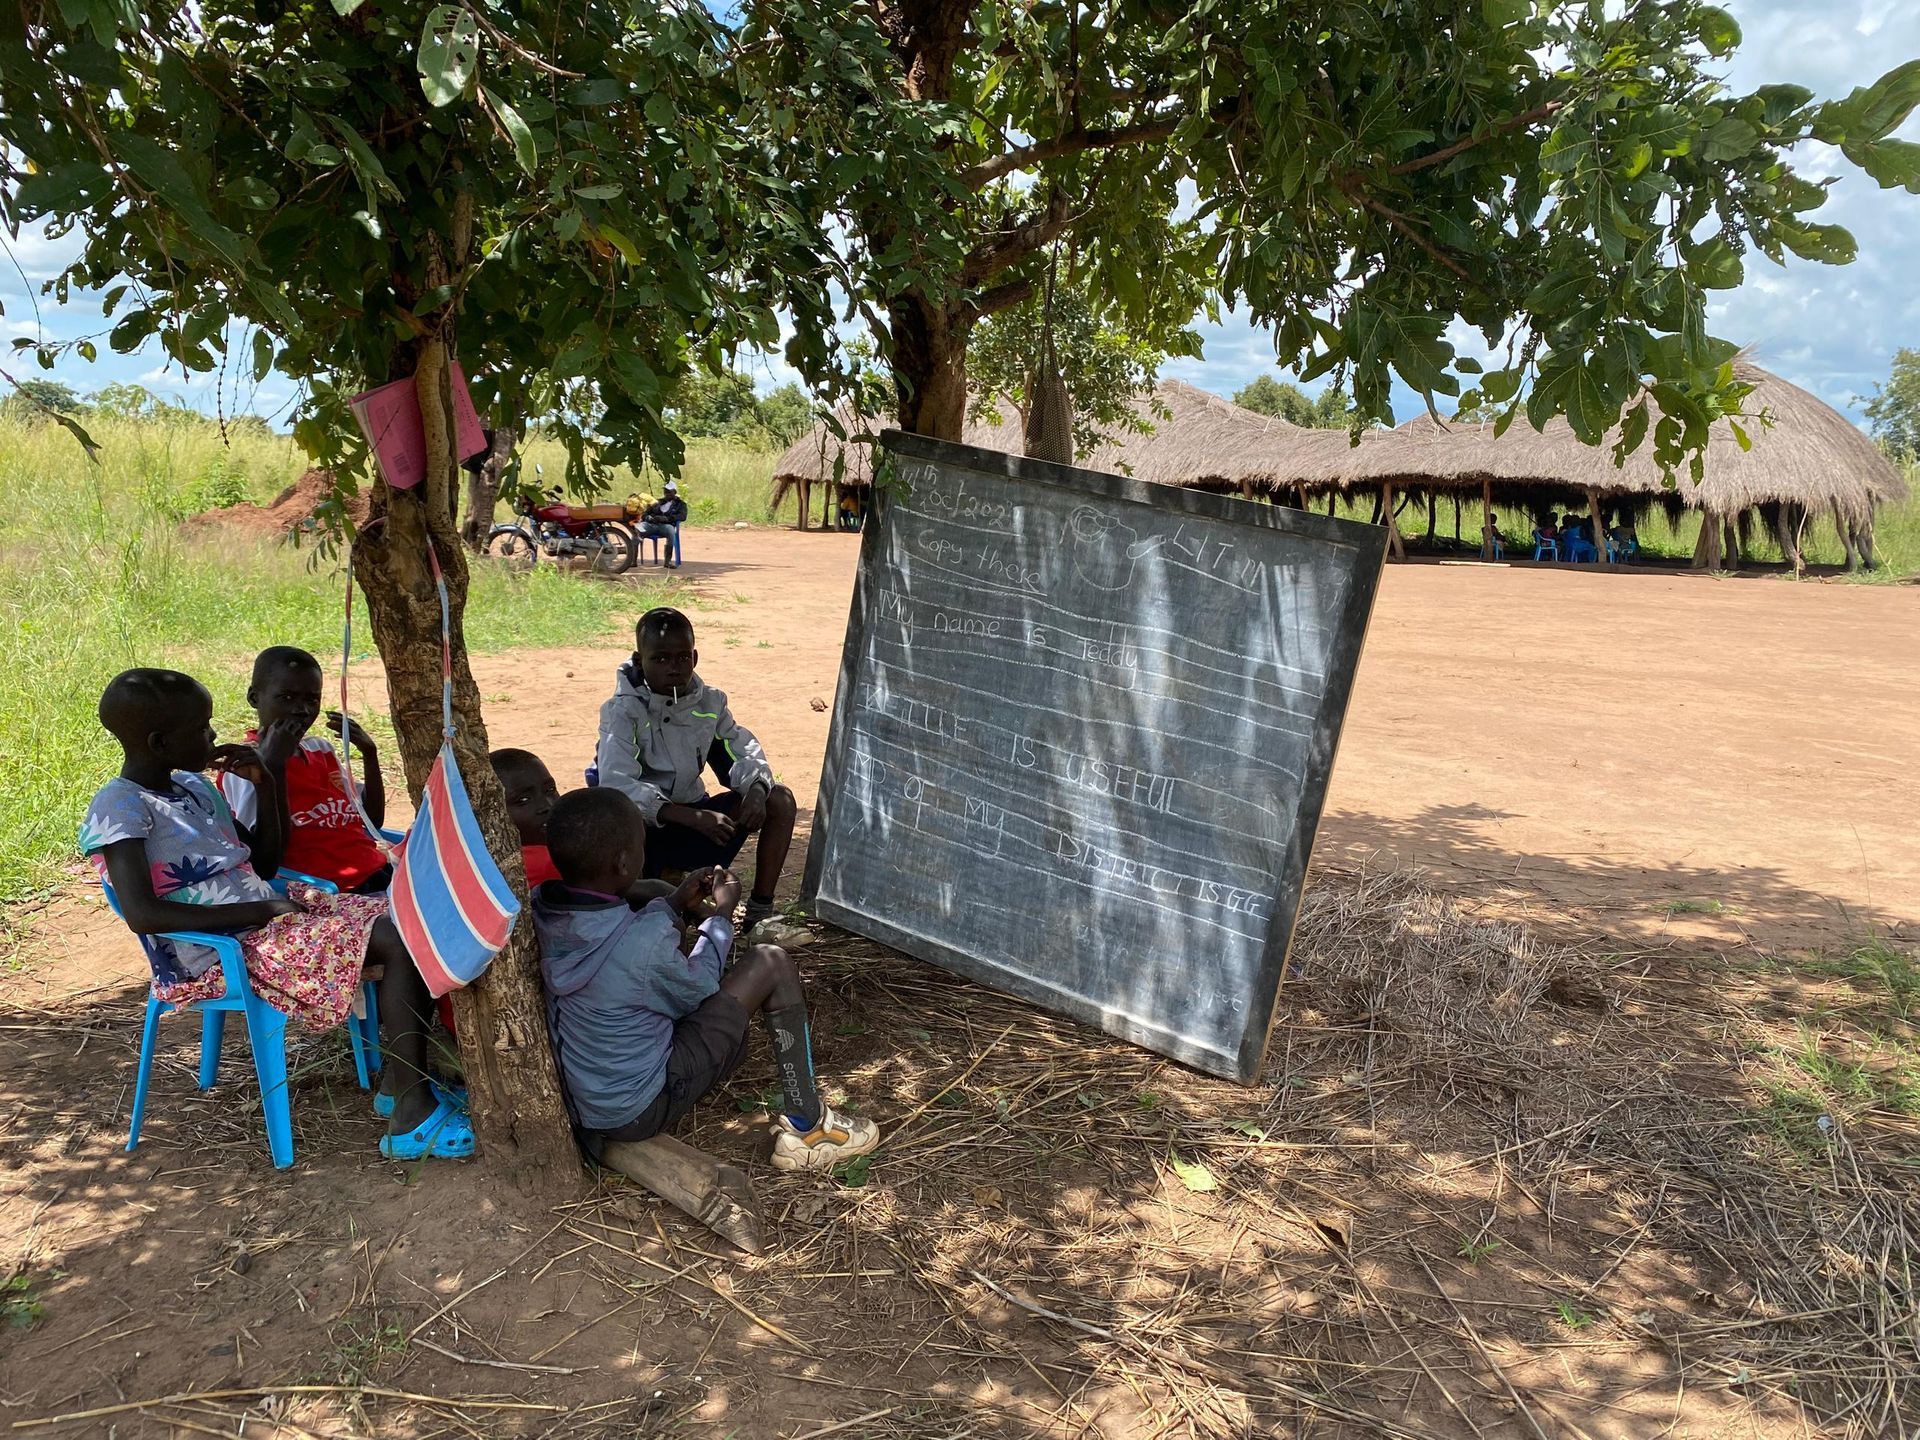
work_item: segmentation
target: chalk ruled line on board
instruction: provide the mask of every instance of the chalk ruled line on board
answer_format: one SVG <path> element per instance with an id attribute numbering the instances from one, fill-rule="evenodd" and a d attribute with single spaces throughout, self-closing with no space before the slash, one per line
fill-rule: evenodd
<path id="1" fill-rule="evenodd" d="M 1230 755 L 1240 762 L 1260 765 L 1284 775 L 1298 785 L 1302 778 L 1297 771 L 1244 746 L 1235 746 L 1182 735 L 1181 744 L 1204 747 Z M 949 686 L 979 696 L 978 688 L 966 682 L 914 669 L 911 665 L 893 665 L 870 650 L 868 654 L 876 663 L 899 671 L 918 681 Z M 1133 734 L 1148 733 L 1145 728 L 1132 722 L 1089 716 L 1077 717 L 1076 723 L 1118 728 Z M 1057 709 L 1005 696 L 996 696 L 991 698 L 996 705 L 1017 707 L 1027 711 L 1050 715 L 1058 714 Z M 910 652 L 911 648 L 899 641 L 873 635 L 875 641 L 895 645 Z M 1262 726 L 1299 739 L 1298 733 L 1272 726 Z M 1176 700 L 1172 703 L 1194 705 L 1200 702 Z"/>
<path id="2" fill-rule="evenodd" d="M 994 664 L 1033 669 L 1149 700 L 1157 705 L 1184 705 L 1232 715 L 1233 709 L 1184 696 L 1157 693 L 1140 685 L 1127 685 L 1054 665 L 995 654 L 991 659 Z M 909 653 L 981 657 L 978 649 L 876 635 L 875 642 L 893 645 Z M 1261 719 L 1249 714 L 1235 716 L 1239 724 L 1298 740 L 1310 740 L 1313 733 L 1312 725 L 1291 726 Z M 1234 702 L 1235 706 L 1246 702 L 1246 695 L 1216 690 L 1195 681 L 1176 680 L 1218 700 Z M 1290 717 L 1294 712 L 1280 711 Z"/>
<path id="3" fill-rule="evenodd" d="M 913 553 L 908 549 L 903 565 L 897 551 L 890 567 L 897 573 L 906 574 L 915 566 L 925 566 L 952 577 L 970 588 L 1014 596 L 1044 607 L 1055 613 L 1092 624 L 1112 624 L 1182 642 L 1225 657 L 1246 660 L 1245 653 L 1183 635 L 1176 635 L 1169 630 L 1075 611 L 1044 596 L 1018 587 L 976 576 Z M 1258 662 L 1279 670 L 1286 670 L 1323 679 L 1324 672 L 1292 664 L 1277 658 L 1266 658 Z M 1323 627 L 1310 624 L 1305 628 L 1324 634 Z"/>
<path id="4" fill-rule="evenodd" d="M 1282 842 L 1269 835 L 1259 835 L 1250 829 L 1242 829 L 1184 814 L 1176 814 L 1171 810 L 1155 810 L 1150 806 L 1145 806 L 1150 814 L 1164 814 L 1171 820 L 1205 831 L 1211 835 L 1228 835 L 1265 847 L 1279 847 Z M 860 739 L 870 739 L 929 763 L 958 774 L 972 774 L 973 778 L 989 785 L 996 782 L 994 776 L 982 776 L 976 772 L 969 772 L 952 763 L 900 742 L 895 739 L 889 739 L 870 726 L 860 729 Z M 1279 813 L 1253 801 L 1249 801 L 1222 789 L 1213 789 L 1212 785 L 1202 785 L 1200 781 L 1175 778 L 1175 783 L 1214 795 L 1226 801 L 1237 801 L 1241 804 L 1247 804 L 1264 814 L 1279 820 Z M 1004 767 L 1010 780 L 1019 780 L 1034 773 L 1022 769 L 1010 760 L 1003 760 L 981 745 L 977 745 L 965 737 L 960 737 L 959 745 L 965 745 L 977 755 L 984 755 Z M 1061 784 L 1063 794 L 1100 796 L 1100 791 L 1074 783 L 1050 772 L 1042 772 L 1051 779 Z M 1118 826 L 1109 826 L 1120 835 L 1128 835 L 1149 845 L 1159 845 L 1168 849 L 1180 849 L 1175 841 L 1167 841 Z M 1089 824 L 1103 824 L 1093 816 L 1086 816 L 1068 804 L 1059 804 L 1052 801 L 1038 801 L 1051 810 L 1062 810 L 1077 820 L 1084 820 Z M 854 712 L 893 720 L 912 731 L 912 726 L 897 716 L 890 716 L 885 711 L 854 701 Z M 991 720 L 970 720 L 969 724 L 977 724 L 981 730 L 997 730 L 1020 739 L 1034 739 L 1029 735 L 1023 735 L 1017 730 L 1007 730 L 1002 726 L 995 726 Z M 1268 872 L 1259 866 L 1249 866 L 1230 860 L 1224 864 L 1233 864 L 1237 870 L 1251 870 L 1264 877 Z M 1034 742 L 1062 755 L 1068 755 L 1068 751 L 1064 751 L 1057 745 L 1049 745 L 1044 741 Z M 898 764 L 892 760 L 879 760 L 879 764 Z M 1128 804 L 1117 797 L 1112 797 L 1117 804 Z M 917 729 L 915 733 L 930 733 Z M 948 741 L 952 741 L 952 737 L 947 737 Z"/>
<path id="5" fill-rule="evenodd" d="M 1216 919 L 1198 910 L 1178 909 L 1144 897 L 1149 891 L 1144 885 L 1134 886 L 1109 876 L 1118 883 L 1101 885 L 1081 877 L 1092 869 L 1078 871 L 1066 867 L 1062 857 L 1051 853 L 1046 846 L 1003 828 L 995 832 L 1015 844 L 1032 850 L 1051 863 L 1038 869 L 1050 880 L 1060 880 L 1095 893 L 1110 895 L 1186 921 L 1196 921 L 1244 940 L 1263 941 L 1263 933 L 1250 933 Z M 885 808 L 884 820 L 930 839 L 955 848 L 974 848 L 965 842 L 913 822 L 902 812 L 908 807 L 924 811 L 928 803 L 901 796 L 898 808 Z M 860 802 L 860 791 L 865 790 L 871 802 L 886 798 L 879 784 L 856 777 L 848 778 L 846 798 L 854 800 L 853 808 L 869 829 L 885 835 L 885 826 L 869 821 Z M 1165 866 L 1126 862 L 1199 884 L 1204 882 L 1202 878 Z M 854 747 L 853 752 L 875 766 L 900 768 Z M 1248 910 L 1226 912 L 1268 922 L 1269 916 Z M 1264 901 L 1272 897 L 1242 886 L 1234 887 Z M 1209 904 L 1196 896 L 1183 896 L 1198 905 Z M 936 814 L 950 814 L 932 806 Z"/>
<path id="6" fill-rule="evenodd" d="M 1139 532 L 1127 527 L 1136 539 L 1126 543 L 1124 557 L 1131 568 L 1148 555 L 1163 565 L 1184 570 L 1242 595 L 1256 594 L 1264 587 L 1259 579 L 1245 583 L 1165 554 L 1166 548 L 1175 544 L 1176 537 L 1162 532 L 1140 539 Z M 915 508 L 911 497 L 906 503 L 906 513 L 910 516 L 1001 541 L 1013 540 L 1024 541 L 1027 536 L 1009 530 L 971 525 L 954 518 Z M 1263 573 L 1275 568 L 1272 563 L 1258 558 L 1249 550 L 1230 544 L 1223 549 L 1240 552 L 1246 557 L 1238 563 L 1241 568 L 1250 567 Z M 1131 588 L 1133 576 L 1130 568 L 1128 586 L 1123 588 Z M 1202 547 L 1209 542 L 1218 545 L 1224 542 L 1203 540 Z M 1184 531 L 1188 522 L 1183 520 L 1180 527 Z"/>
<path id="7" fill-rule="evenodd" d="M 1041 805 L 1110 834 L 1121 835 L 1144 844 L 1179 853 L 1191 853 L 1191 848 L 1174 841 L 1151 836 L 1083 813 L 1066 804 L 1031 795 L 1022 797 L 1026 803 Z M 919 765 L 934 765 L 945 771 L 989 785 L 993 783 L 992 777 L 980 775 L 869 730 L 857 733 L 858 740 L 873 741 L 912 756 Z M 1176 820 L 1209 834 L 1229 835 L 1268 849 L 1278 850 L 1282 842 L 1272 838 L 1190 817 L 1171 816 Z M 1271 878 L 1271 867 L 1222 858 L 1220 865 L 1267 879 Z M 855 752 L 870 763 L 905 772 L 917 769 L 867 754 L 856 747 Z M 1172 873 L 1182 873 L 1165 866 L 1157 866 Z"/>
<path id="8" fill-rule="evenodd" d="M 979 634 L 965 628 L 965 623 L 1012 626 L 1025 631 L 1044 630 L 1091 649 L 1120 650 L 1139 657 L 1157 657 L 1166 663 L 1161 668 L 1147 668 L 1047 644 L 1038 648 L 1072 665 L 1103 666 L 1113 671 L 1137 673 L 1239 700 L 1252 700 L 1299 716 L 1303 712 L 1249 694 L 1246 690 L 1222 690 L 1177 672 L 1182 669 L 1200 670 L 1251 686 L 1264 686 L 1280 692 L 1287 701 L 1302 700 L 1313 706 L 1322 698 L 1319 690 L 1293 686 L 1284 682 L 1183 657 L 1165 648 L 1119 637 L 1100 638 L 1084 635 L 1064 625 L 1020 615 L 1008 615 L 917 597 L 892 586 L 879 586 L 875 604 L 879 622 L 905 625 L 912 632 L 1005 642 L 1033 651 L 1034 643 L 1020 633 Z M 958 617 L 958 622 L 944 629 L 937 624 L 922 624 L 908 612 L 920 607 L 941 616 Z M 1314 673 L 1301 667 L 1281 666 L 1306 676 Z"/>

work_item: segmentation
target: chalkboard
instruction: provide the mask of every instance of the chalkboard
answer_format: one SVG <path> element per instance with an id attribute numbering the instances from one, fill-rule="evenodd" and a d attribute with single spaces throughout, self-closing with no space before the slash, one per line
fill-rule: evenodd
<path id="1" fill-rule="evenodd" d="M 896 482 L 881 489 L 865 532 L 806 870 L 806 899 L 822 918 L 1212 1073 L 1249 1082 L 1259 1074 L 1313 841 L 1385 552 L 1386 529 L 889 432 Z"/>

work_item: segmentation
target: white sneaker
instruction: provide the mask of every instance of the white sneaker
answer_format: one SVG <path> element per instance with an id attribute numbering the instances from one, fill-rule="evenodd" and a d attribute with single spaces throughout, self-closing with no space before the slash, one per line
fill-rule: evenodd
<path id="1" fill-rule="evenodd" d="M 840 1115 L 828 1106 L 813 1130 L 801 1132 L 785 1115 L 775 1119 L 772 1128 L 775 1138 L 771 1161 L 774 1168 L 787 1171 L 825 1170 L 875 1149 L 879 1139 L 878 1126 L 870 1120 Z"/>
<path id="2" fill-rule="evenodd" d="M 774 915 L 755 922 L 741 938 L 741 943 L 774 945 L 786 950 L 798 949 L 810 945 L 815 938 L 813 932 Z"/>

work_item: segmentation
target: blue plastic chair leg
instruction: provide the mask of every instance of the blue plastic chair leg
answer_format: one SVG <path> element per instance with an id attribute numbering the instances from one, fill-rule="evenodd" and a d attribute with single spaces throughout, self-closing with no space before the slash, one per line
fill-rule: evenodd
<path id="1" fill-rule="evenodd" d="M 136 1075 L 136 1082 L 126 1149 L 130 1152 L 137 1147 L 143 1123 L 150 1075 L 156 1046 L 158 1022 L 165 1007 L 162 1002 L 150 995 L 147 1002 Z"/>
<path id="2" fill-rule="evenodd" d="M 369 980 L 363 984 L 363 991 L 366 1014 L 360 1022 L 367 1052 L 369 1070 L 376 1075 L 382 1070 L 384 1059 L 381 1045 L 377 985 Z"/>
<path id="3" fill-rule="evenodd" d="M 224 1024 L 227 1012 L 223 1010 L 207 1009 L 203 1011 L 202 1045 L 198 1085 L 202 1091 L 212 1089 L 216 1082 L 224 1035 Z"/>
<path id="4" fill-rule="evenodd" d="M 378 1073 L 382 1062 L 377 1025 L 377 1002 L 374 985 L 370 982 L 362 982 L 361 993 L 364 1007 L 367 1012 L 365 1018 L 348 1013 L 347 1030 L 359 1085 L 363 1090 L 372 1088 L 372 1075 Z"/>
<path id="5" fill-rule="evenodd" d="M 286 1052 L 286 1016 L 264 1001 L 250 995 L 246 1008 L 249 1038 L 260 1088 L 270 1154 L 275 1168 L 288 1168 L 293 1164 L 294 1154 L 289 1085 Z"/>

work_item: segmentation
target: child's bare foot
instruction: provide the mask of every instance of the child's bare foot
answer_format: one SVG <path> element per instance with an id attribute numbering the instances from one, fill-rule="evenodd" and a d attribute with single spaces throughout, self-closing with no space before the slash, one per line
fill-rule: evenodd
<path id="1" fill-rule="evenodd" d="M 827 1169 L 875 1149 L 879 1139 L 878 1128 L 873 1121 L 839 1114 L 828 1107 L 812 1130 L 800 1131 L 788 1117 L 779 1117 L 772 1126 L 775 1139 L 771 1160 L 773 1168 L 790 1171 Z"/>

